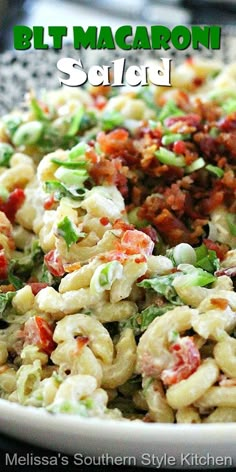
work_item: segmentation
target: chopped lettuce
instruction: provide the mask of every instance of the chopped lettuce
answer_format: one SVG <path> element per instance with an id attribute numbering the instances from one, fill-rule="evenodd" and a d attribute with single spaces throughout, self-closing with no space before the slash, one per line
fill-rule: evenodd
<path id="1" fill-rule="evenodd" d="M 229 212 L 226 216 L 226 218 L 228 225 L 229 230 L 231 235 L 235 237 L 236 237 L 236 218 L 234 214 L 230 213 Z"/>
<path id="2" fill-rule="evenodd" d="M 106 131 L 110 130 L 121 125 L 123 123 L 124 119 L 124 117 L 117 111 L 105 111 L 102 116 L 101 119 L 101 125 L 103 130 Z"/>
<path id="3" fill-rule="evenodd" d="M 10 304 L 16 293 L 17 292 L 8 292 L 4 293 L 0 293 L 0 317 L 1 319 L 4 312 L 8 305 L 10 305 Z"/>
<path id="4" fill-rule="evenodd" d="M 161 316 L 170 310 L 174 309 L 173 304 L 164 304 L 166 305 L 159 306 L 155 305 L 151 305 L 139 313 L 137 313 L 132 316 L 127 320 L 120 322 L 119 325 L 120 329 L 122 330 L 126 328 L 131 328 L 133 331 L 135 336 L 139 335 L 146 330 L 152 321 L 157 317 Z"/>
<path id="5" fill-rule="evenodd" d="M 177 277 L 181 276 L 181 272 L 175 272 L 168 275 L 158 276 L 149 279 L 145 279 L 138 283 L 137 285 L 146 289 L 150 289 L 165 297 L 169 302 L 175 305 L 181 305 L 182 303 L 175 290 L 173 286 L 173 282 Z"/>

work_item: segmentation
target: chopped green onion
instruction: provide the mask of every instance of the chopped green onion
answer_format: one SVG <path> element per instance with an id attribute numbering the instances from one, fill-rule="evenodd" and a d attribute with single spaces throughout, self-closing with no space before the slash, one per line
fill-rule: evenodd
<path id="1" fill-rule="evenodd" d="M 124 117 L 117 111 L 105 111 L 102 116 L 101 119 L 101 125 L 103 130 L 106 131 L 110 130 L 121 125 L 123 123 L 124 119 Z"/>
<path id="2" fill-rule="evenodd" d="M 178 133 L 174 134 L 168 134 L 163 136 L 161 141 L 163 145 L 168 145 L 176 141 L 183 140 L 184 138 L 182 134 Z"/>
<path id="3" fill-rule="evenodd" d="M 134 225 L 138 229 L 146 226 L 150 223 L 148 221 L 144 219 L 140 219 L 138 216 L 139 207 L 136 207 L 136 208 L 132 210 L 128 213 L 128 217 L 129 223 Z"/>
<path id="4" fill-rule="evenodd" d="M 76 161 L 78 162 L 70 161 L 63 161 L 59 159 L 53 158 L 52 157 L 51 162 L 52 162 L 63 167 L 69 168 L 72 169 L 82 168 L 86 167 L 87 163 L 86 161 Z"/>
<path id="5" fill-rule="evenodd" d="M 232 235 L 236 237 L 236 218 L 234 214 L 229 213 L 226 215 L 226 219 L 228 224 L 229 230 L 231 234 Z"/>
<path id="6" fill-rule="evenodd" d="M 42 134 L 43 129 L 43 125 L 41 122 L 37 121 L 30 121 L 32 122 L 25 123 L 20 126 L 16 131 L 13 136 L 12 140 L 14 145 L 16 146 L 25 145 L 35 144 L 40 138 Z"/>
<path id="7" fill-rule="evenodd" d="M 64 167 L 60 166 L 55 173 L 55 177 L 59 180 L 64 184 L 70 186 L 81 186 L 84 182 L 84 181 L 88 179 L 88 174 L 86 170 L 87 169 L 75 169 L 77 170 L 72 169 L 68 169 Z"/>
<path id="8" fill-rule="evenodd" d="M 176 103 L 171 99 L 166 102 L 158 116 L 159 120 L 163 122 L 165 119 L 174 116 L 182 116 L 186 114 L 181 110 L 181 109 L 177 107 Z"/>
<path id="9" fill-rule="evenodd" d="M 20 116 L 14 115 L 6 115 L 6 116 L 2 118 L 7 134 L 12 138 L 17 129 L 21 124 L 22 123 L 22 119 Z"/>
<path id="10" fill-rule="evenodd" d="M 192 247 L 192 246 L 186 243 L 181 243 L 176 246 L 173 250 L 173 254 L 174 260 L 176 264 L 177 265 L 185 263 L 195 265 L 197 257 L 195 251 Z"/>
<path id="11" fill-rule="evenodd" d="M 75 136 L 79 130 L 84 112 L 84 108 L 81 106 L 77 111 L 75 115 L 74 115 L 72 119 L 71 124 L 67 133 L 67 136 Z"/>
<path id="12" fill-rule="evenodd" d="M 214 138 L 216 138 L 219 134 L 219 129 L 216 127 L 212 127 L 209 132 L 209 135 Z"/>
<path id="13" fill-rule="evenodd" d="M 155 155 L 161 163 L 177 167 L 184 167 L 185 165 L 185 161 L 184 157 L 180 156 L 178 156 L 173 152 L 168 150 L 163 147 L 160 147 L 159 150 L 158 150 L 154 153 Z"/>
<path id="14" fill-rule="evenodd" d="M 220 264 L 219 260 L 215 251 L 213 250 L 208 249 L 205 244 L 202 244 L 202 245 L 196 248 L 195 247 L 196 261 L 194 265 L 203 269 L 207 271 L 208 272 L 213 273 L 220 268 Z"/>
<path id="15" fill-rule="evenodd" d="M 236 111 L 236 98 L 228 98 L 223 104 L 222 106 L 223 110 L 227 113 L 225 114 L 229 114 Z"/>
<path id="16" fill-rule="evenodd" d="M 48 120 L 48 118 L 40 106 L 39 103 L 35 97 L 33 97 L 30 102 L 30 106 L 32 111 L 35 116 L 36 119 L 40 121 Z"/>
<path id="17" fill-rule="evenodd" d="M 67 197 L 76 200 L 80 200 L 84 198 L 86 191 L 85 189 L 80 187 L 76 188 L 68 188 L 64 185 L 61 183 L 57 181 L 46 181 L 44 185 L 44 188 L 47 193 L 54 193 L 54 199 L 58 201 L 62 199 L 60 198 Z"/>
<path id="18" fill-rule="evenodd" d="M 69 151 L 68 156 L 71 160 L 75 159 L 81 156 L 84 156 L 88 148 L 87 144 L 84 142 L 80 142 Z"/>
<path id="19" fill-rule="evenodd" d="M 74 223 L 66 216 L 57 226 L 59 235 L 62 236 L 65 241 L 68 248 L 68 249 L 81 238 L 85 237 L 86 233 L 79 232 Z"/>
<path id="20" fill-rule="evenodd" d="M 206 166 L 206 169 L 210 172 L 214 174 L 219 178 L 223 177 L 224 175 L 224 170 L 220 168 L 217 166 L 215 166 L 210 164 Z"/>
<path id="21" fill-rule="evenodd" d="M 187 173 L 191 173 L 196 171 L 204 167 L 205 166 L 205 162 L 203 158 L 200 157 L 191 164 L 188 166 L 186 166 L 185 171 Z"/>
<path id="22" fill-rule="evenodd" d="M 107 263 L 99 265 L 95 271 L 91 279 L 90 286 L 92 293 L 100 293 L 106 290 L 110 289 L 114 281 L 122 278 L 123 272 L 123 268 L 122 264 L 117 261 L 112 261 Z"/>
<path id="23" fill-rule="evenodd" d="M 6 143 L 0 143 L 0 166 L 7 167 L 11 158 L 14 153 L 14 149 L 13 148 L 10 144 Z"/>

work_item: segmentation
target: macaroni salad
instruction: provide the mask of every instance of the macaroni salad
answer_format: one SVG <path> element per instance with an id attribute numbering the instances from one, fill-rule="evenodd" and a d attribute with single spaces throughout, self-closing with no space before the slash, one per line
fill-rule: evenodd
<path id="1" fill-rule="evenodd" d="M 236 66 L 190 58 L 172 72 L 172 87 L 149 86 L 119 90 L 108 86 L 83 89 L 62 89 L 42 93 L 39 99 L 30 91 L 23 108 L 2 117 L 0 126 L 0 397 L 9 401 L 46 409 L 50 414 L 64 413 L 87 417 L 169 423 L 236 422 L 236 230 L 235 177 L 236 147 Z"/>

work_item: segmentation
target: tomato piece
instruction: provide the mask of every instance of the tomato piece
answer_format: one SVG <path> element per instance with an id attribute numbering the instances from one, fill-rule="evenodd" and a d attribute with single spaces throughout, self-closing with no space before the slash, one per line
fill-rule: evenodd
<path id="1" fill-rule="evenodd" d="M 121 239 L 121 248 L 125 253 L 130 255 L 135 254 L 151 255 L 154 247 L 154 244 L 151 238 L 147 235 L 141 231 L 135 230 L 126 230 Z"/>
<path id="2" fill-rule="evenodd" d="M 228 251 L 228 247 L 226 245 L 218 243 L 216 243 L 213 241 L 209 239 L 204 239 L 203 242 L 207 248 L 207 249 L 215 251 L 217 256 L 220 260 L 223 260 L 225 256 Z"/>
<path id="3" fill-rule="evenodd" d="M 55 342 L 53 340 L 53 330 L 46 320 L 38 316 L 36 316 L 27 320 L 25 324 L 23 333 L 25 342 L 25 345 L 35 345 L 39 347 L 39 349 L 45 352 L 50 355 L 56 346 Z"/>
<path id="4" fill-rule="evenodd" d="M 11 192 L 6 202 L 1 202 L 0 205 L 0 211 L 4 212 L 8 219 L 12 222 L 14 222 L 16 213 L 22 205 L 25 199 L 25 195 L 24 190 L 20 188 L 17 188 Z"/>
<path id="5" fill-rule="evenodd" d="M 184 141 L 180 140 L 179 141 L 175 141 L 173 145 L 173 151 L 178 154 L 185 154 L 186 150 L 186 145 Z"/>
<path id="6" fill-rule="evenodd" d="M 107 226 L 109 223 L 109 219 L 106 217 L 102 217 L 100 218 L 100 222 L 103 226 Z"/>
<path id="7" fill-rule="evenodd" d="M 0 280 L 4 280 L 7 279 L 8 275 L 8 262 L 5 254 L 3 249 L 1 250 L 0 251 Z"/>
<path id="8" fill-rule="evenodd" d="M 52 194 L 44 201 L 44 205 L 43 205 L 45 210 L 50 210 L 53 206 L 55 202 L 54 195 Z"/>
<path id="9" fill-rule="evenodd" d="M 47 283 L 33 282 L 28 282 L 27 285 L 29 285 L 31 288 L 33 295 L 37 295 L 39 292 L 40 291 L 48 286 L 48 284 Z"/>
<path id="10" fill-rule="evenodd" d="M 62 260 L 60 256 L 58 254 L 56 250 L 50 250 L 44 257 L 44 261 L 50 273 L 55 276 L 63 276 L 65 272 L 62 262 Z"/>
<path id="11" fill-rule="evenodd" d="M 180 339 L 181 340 L 172 344 L 169 350 L 174 356 L 174 362 L 173 366 L 164 370 L 161 375 L 161 379 L 165 385 L 172 385 L 181 381 L 188 378 L 192 374 L 196 371 L 200 364 L 200 354 L 198 349 L 195 345 L 192 337 L 187 336 Z"/>
<path id="12" fill-rule="evenodd" d="M 131 224 L 126 222 L 121 219 L 116 219 L 114 223 L 112 228 L 115 229 L 124 231 L 128 230 L 132 230 L 134 229 L 134 225 Z"/>
<path id="13" fill-rule="evenodd" d="M 89 337 L 85 336 L 78 336 L 76 339 L 78 352 L 80 352 L 83 348 L 84 347 L 89 343 Z"/>

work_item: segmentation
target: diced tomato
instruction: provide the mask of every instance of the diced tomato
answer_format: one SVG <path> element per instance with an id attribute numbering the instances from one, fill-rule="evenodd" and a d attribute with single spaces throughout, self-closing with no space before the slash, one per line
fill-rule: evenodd
<path id="1" fill-rule="evenodd" d="M 153 251 L 154 247 L 154 244 L 150 237 L 141 231 L 135 230 L 128 230 L 122 235 L 120 246 L 121 244 L 121 249 L 127 254 L 136 254 L 151 255 Z"/>
<path id="2" fill-rule="evenodd" d="M 127 223 L 124 221 L 120 219 L 119 219 L 115 220 L 115 221 L 113 225 L 113 229 L 116 229 L 124 231 L 128 230 L 132 230 L 134 229 L 134 225 Z"/>
<path id="3" fill-rule="evenodd" d="M 79 270 L 81 268 L 81 264 L 78 262 L 74 262 L 76 263 L 66 264 L 63 266 L 66 273 L 67 271 L 67 273 L 74 272 L 75 270 Z"/>
<path id="4" fill-rule="evenodd" d="M 85 336 L 78 336 L 76 339 L 78 351 L 80 351 L 87 345 L 89 341 L 89 337 Z"/>
<path id="5" fill-rule="evenodd" d="M 223 260 L 225 256 L 228 251 L 228 247 L 226 245 L 218 243 L 216 243 L 213 241 L 209 239 L 204 239 L 203 242 L 207 248 L 207 249 L 215 251 L 217 256 L 220 260 Z"/>
<path id="6" fill-rule="evenodd" d="M 47 283 L 33 282 L 28 282 L 27 285 L 29 285 L 31 288 L 33 295 L 37 295 L 39 292 L 40 291 L 48 286 L 48 284 Z"/>
<path id="7" fill-rule="evenodd" d="M 175 141 L 173 145 L 173 151 L 178 154 L 185 154 L 186 150 L 186 145 L 184 141 L 178 140 L 180 141 Z"/>
<path id="8" fill-rule="evenodd" d="M 154 243 L 154 244 L 158 242 L 159 238 L 158 237 L 157 231 L 150 225 L 147 226 L 142 228 L 140 228 L 140 232 L 141 231 L 150 237 L 151 239 Z"/>
<path id="9" fill-rule="evenodd" d="M 121 263 L 122 264 L 128 259 L 128 255 L 126 254 L 121 250 L 111 250 L 111 251 L 104 253 L 99 256 L 99 258 L 102 262 L 106 262 L 117 261 Z"/>
<path id="10" fill-rule="evenodd" d="M 200 354 L 198 349 L 195 345 L 192 337 L 185 336 L 177 342 L 171 345 L 169 350 L 174 356 L 174 362 L 173 366 L 162 371 L 161 379 L 165 385 L 172 385 L 181 381 L 188 378 L 192 374 L 196 371 L 200 364 Z"/>
<path id="11" fill-rule="evenodd" d="M 45 210 L 50 210 L 53 206 L 55 202 L 54 195 L 52 194 L 44 201 L 44 205 L 43 205 Z"/>
<path id="12" fill-rule="evenodd" d="M 104 96 L 98 95 L 100 96 L 95 97 L 94 101 L 94 105 L 98 110 L 102 110 L 106 105 L 107 104 L 107 100 Z"/>
<path id="13" fill-rule="evenodd" d="M 34 345 L 39 347 L 39 349 L 45 352 L 50 355 L 56 346 L 55 342 L 53 340 L 53 330 L 46 320 L 38 316 L 30 318 L 26 321 L 23 332 L 24 337 L 25 345 Z"/>
<path id="14" fill-rule="evenodd" d="M 103 226 L 107 226 L 109 223 L 109 219 L 106 217 L 102 217 L 100 218 L 100 222 Z"/>
<path id="15" fill-rule="evenodd" d="M 15 219 L 15 216 L 17 212 L 22 205 L 25 199 L 25 195 L 24 190 L 20 188 L 17 188 L 11 192 L 6 202 L 0 202 L 0 211 L 4 212 L 9 220 L 13 223 Z"/>
<path id="16" fill-rule="evenodd" d="M 0 251 L 0 280 L 4 280 L 7 279 L 8 273 L 8 262 L 5 254 L 3 249 L 1 250 Z"/>
<path id="17" fill-rule="evenodd" d="M 44 261 L 50 273 L 55 276 L 62 276 L 64 275 L 65 271 L 63 266 L 61 257 L 59 256 L 56 250 L 51 250 L 51 251 L 47 253 L 44 257 Z"/>

